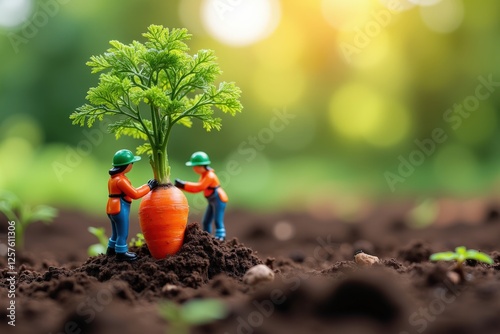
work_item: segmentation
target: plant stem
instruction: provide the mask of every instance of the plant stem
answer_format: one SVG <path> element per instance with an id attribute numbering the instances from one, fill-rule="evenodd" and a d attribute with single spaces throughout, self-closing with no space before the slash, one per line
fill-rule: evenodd
<path id="1" fill-rule="evenodd" d="M 170 176 L 168 162 L 165 151 L 161 149 L 157 149 L 155 155 L 155 166 L 157 174 L 157 179 L 160 184 L 163 185 L 170 183 Z"/>
<path id="2" fill-rule="evenodd" d="M 162 185 L 166 185 L 170 183 L 170 167 L 168 163 L 168 156 L 166 150 L 166 146 L 163 145 L 159 146 L 153 146 L 153 154 L 152 167 L 155 179 Z"/>
<path id="3" fill-rule="evenodd" d="M 162 138 L 163 136 L 163 132 L 161 128 L 161 123 L 159 110 L 156 107 L 152 106 L 150 107 L 153 130 L 153 135 L 155 138 L 155 142 L 150 142 L 153 152 L 153 160 L 152 167 L 155 179 L 162 185 L 167 185 L 170 181 L 170 168 L 168 164 L 168 158 L 167 154 L 166 149 L 163 144 L 166 138 Z"/>

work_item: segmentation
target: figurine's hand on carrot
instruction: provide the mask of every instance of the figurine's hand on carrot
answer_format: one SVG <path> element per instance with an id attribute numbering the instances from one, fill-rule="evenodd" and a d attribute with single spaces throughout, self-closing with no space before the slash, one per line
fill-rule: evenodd
<path id="1" fill-rule="evenodd" d="M 148 184 L 148 185 L 150 189 L 151 190 L 155 189 L 159 184 L 157 180 L 153 179 L 150 179 L 147 184 Z"/>
<path id="2" fill-rule="evenodd" d="M 175 179 L 175 185 L 177 188 L 184 189 L 185 185 L 185 181 L 183 181 L 179 179 Z"/>

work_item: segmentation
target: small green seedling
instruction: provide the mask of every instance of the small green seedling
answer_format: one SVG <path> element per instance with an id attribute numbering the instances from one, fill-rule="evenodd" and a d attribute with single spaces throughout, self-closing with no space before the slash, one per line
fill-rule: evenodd
<path id="1" fill-rule="evenodd" d="M 215 299 L 206 299 L 202 300 L 192 300 L 180 305 L 170 301 L 163 302 L 160 306 L 160 313 L 169 324 L 169 333 L 180 334 L 188 334 L 193 326 L 206 324 L 225 318 L 227 314 L 227 310 L 224 303 Z"/>
<path id="2" fill-rule="evenodd" d="M 33 223 L 39 221 L 49 224 L 53 222 L 58 213 L 57 209 L 44 205 L 40 205 L 33 207 L 22 203 L 20 199 L 15 195 L 9 192 L 3 192 L 0 196 L 0 210 L 6 217 L 10 221 L 15 221 L 15 239 L 17 250 L 23 250 L 24 248 L 25 231 L 28 226 Z"/>
<path id="3" fill-rule="evenodd" d="M 95 236 L 96 236 L 99 241 L 99 243 L 89 246 L 88 251 L 88 255 L 91 256 L 96 256 L 100 254 L 105 254 L 107 249 L 108 239 L 106 235 L 105 229 L 101 227 L 99 228 L 94 227 L 90 227 L 89 226 L 88 231 Z"/>
<path id="4" fill-rule="evenodd" d="M 493 264 L 494 262 L 491 257 L 486 254 L 472 249 L 468 250 L 463 246 L 455 248 L 455 252 L 447 251 L 449 252 L 442 252 L 433 254 L 429 257 L 431 261 L 456 261 L 456 269 L 459 274 L 464 281 L 465 277 L 463 270 L 463 263 L 467 260 L 473 260 L 489 264 Z"/>
<path id="5" fill-rule="evenodd" d="M 467 260 L 474 260 L 492 265 L 494 262 L 487 254 L 480 252 L 476 250 L 468 250 L 463 246 L 455 248 L 455 252 L 447 251 L 449 252 L 442 252 L 433 254 L 429 257 L 431 261 L 456 261 L 457 267 L 461 267 L 463 263 Z"/>
<path id="6" fill-rule="evenodd" d="M 129 243 L 129 246 L 132 247 L 138 247 L 138 248 L 142 247 L 145 243 L 144 235 L 141 233 L 137 233 L 135 238 L 134 236 Z"/>

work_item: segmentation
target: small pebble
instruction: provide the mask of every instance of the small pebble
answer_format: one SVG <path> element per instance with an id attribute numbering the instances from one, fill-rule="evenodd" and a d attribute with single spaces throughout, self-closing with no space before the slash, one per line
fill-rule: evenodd
<path id="1" fill-rule="evenodd" d="M 361 266 L 372 266 L 372 265 L 380 262 L 379 258 L 378 257 L 367 254 L 361 251 L 354 255 L 355 261 L 356 263 Z"/>
<path id="2" fill-rule="evenodd" d="M 179 287 L 175 285 L 171 284 L 165 284 L 162 288 L 162 292 L 169 292 L 174 291 L 179 289 Z"/>
<path id="3" fill-rule="evenodd" d="M 274 273 L 270 268 L 265 265 L 261 264 L 260 264 L 251 268 L 247 271 L 243 277 L 243 282 L 250 285 L 256 285 L 263 282 L 270 282 L 274 280 Z"/>
<path id="4" fill-rule="evenodd" d="M 461 279 L 460 275 L 456 272 L 452 271 L 448 271 L 446 275 L 451 282 L 456 285 L 460 283 Z"/>

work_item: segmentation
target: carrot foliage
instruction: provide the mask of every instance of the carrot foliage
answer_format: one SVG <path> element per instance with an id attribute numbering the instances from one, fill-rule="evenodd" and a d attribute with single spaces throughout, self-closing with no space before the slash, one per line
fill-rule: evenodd
<path id="1" fill-rule="evenodd" d="M 213 116 L 216 109 L 234 116 L 243 109 L 239 99 L 242 91 L 233 83 L 223 82 L 217 86 L 213 83 L 221 73 L 215 54 L 210 50 L 200 50 L 193 55 L 189 54 L 189 48 L 186 43 L 192 37 L 186 29 L 169 29 L 159 25 L 151 25 L 143 36 L 147 40 L 143 43 L 135 41 L 127 45 L 115 40 L 110 42 L 111 47 L 103 54 L 91 57 L 87 64 L 92 69 L 92 73 L 100 73 L 98 86 L 90 88 L 86 97 L 88 103 L 78 108 L 71 114 L 70 118 L 74 124 L 91 127 L 96 121 L 101 121 L 106 117 L 113 117 L 113 121 L 109 126 L 109 130 L 118 138 L 128 136 L 146 141 L 137 148 L 137 154 L 145 154 L 149 155 L 155 178 L 162 184 L 170 183 L 170 169 L 168 161 L 167 147 L 172 128 L 176 123 L 190 128 L 194 120 L 198 120 L 207 131 L 221 129 L 221 118 Z"/>

